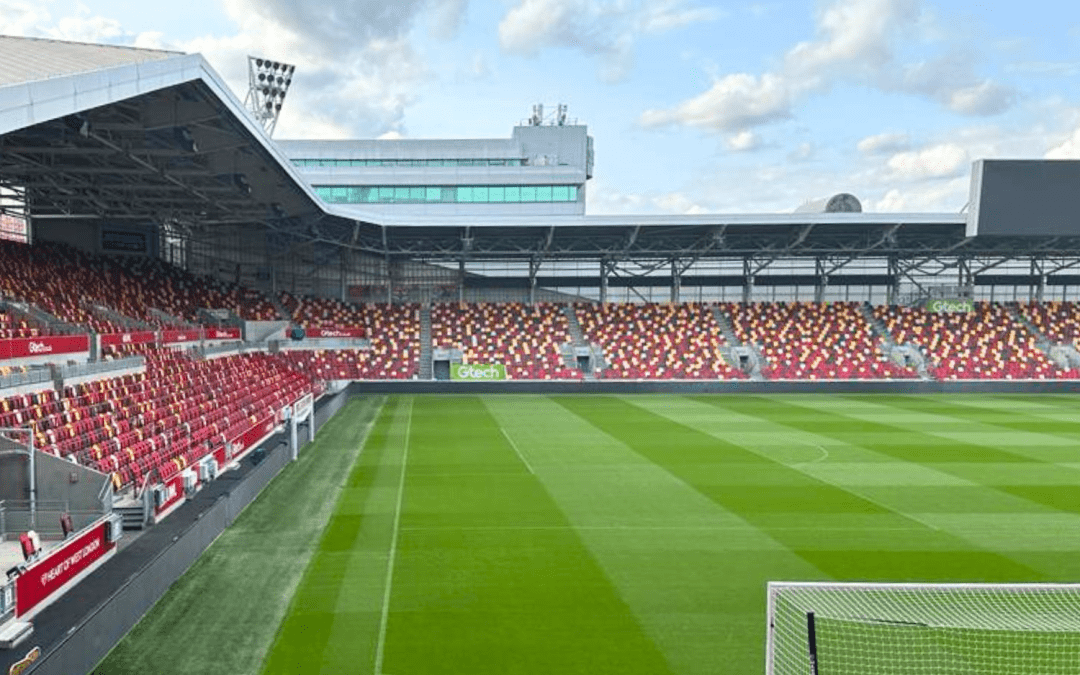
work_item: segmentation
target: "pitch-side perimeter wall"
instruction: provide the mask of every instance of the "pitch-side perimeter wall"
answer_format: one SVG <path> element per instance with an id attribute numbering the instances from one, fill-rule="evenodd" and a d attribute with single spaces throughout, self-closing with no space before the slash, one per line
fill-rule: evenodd
<path id="1" fill-rule="evenodd" d="M 356 381 L 350 385 L 348 391 L 355 395 L 381 394 L 472 393 L 608 394 L 659 393 L 686 394 L 719 393 L 732 394 L 818 393 L 884 393 L 907 394 L 979 393 L 1080 393 L 1080 380 L 1040 381 L 910 381 L 693 381 L 647 380 L 503 381 L 387 381 Z"/>
<path id="2" fill-rule="evenodd" d="M 25 675 L 76 675 L 88 673 L 138 621 L 290 461 L 287 433 L 278 433 L 263 445 L 271 449 L 260 463 L 238 481 L 226 477 L 209 483 L 206 489 L 216 491 L 190 502 L 171 518 L 147 531 L 143 537 L 153 537 L 175 523 L 183 523 L 178 532 L 171 537 L 171 541 L 118 586 L 115 591 L 80 620 L 70 631 L 49 643 L 41 644 L 43 654 Z M 316 407 L 315 424 L 317 430 L 347 403 L 348 393 L 323 398 Z M 36 630 L 27 643 L 27 650 L 46 637 Z M 6 655 L 0 654 L 0 666 L 6 667 Z M 96 583 L 92 575 L 83 583 Z"/>

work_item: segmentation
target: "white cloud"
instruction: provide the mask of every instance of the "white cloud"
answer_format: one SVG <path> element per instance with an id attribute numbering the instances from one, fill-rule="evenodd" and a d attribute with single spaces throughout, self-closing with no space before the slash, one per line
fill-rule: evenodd
<path id="1" fill-rule="evenodd" d="M 616 81 L 625 77 L 632 66 L 634 46 L 639 35 L 666 32 L 692 24 L 715 20 L 721 16 L 716 8 L 685 5 L 681 0 L 644 0 L 640 5 L 627 0 L 520 0 L 504 17 L 498 27 L 500 46 L 506 52 L 535 57 L 543 49 L 554 47 L 576 49 L 601 59 L 600 76 L 607 81 Z"/>
<path id="2" fill-rule="evenodd" d="M 0 0 L 0 34 L 19 36 L 28 36 L 41 34 L 40 26 L 49 21 L 50 17 L 48 12 L 40 2 L 29 2 L 21 0 Z"/>
<path id="3" fill-rule="evenodd" d="M 835 0 L 820 11 L 816 19 L 817 35 L 815 40 L 800 42 L 786 52 L 778 69 L 760 75 L 736 73 L 714 78 L 710 90 L 667 109 L 648 109 L 638 119 L 643 126 L 686 125 L 727 133 L 738 132 L 793 117 L 793 107 L 807 96 L 824 91 L 839 81 L 854 81 L 888 91 L 897 91 L 932 98 L 956 113 L 967 115 L 989 115 L 1004 111 L 1014 103 L 1016 96 L 1011 88 L 976 76 L 972 56 L 962 52 L 954 52 L 933 61 L 902 67 L 896 63 L 897 44 L 903 36 L 918 32 L 924 21 L 918 0 Z"/>
<path id="4" fill-rule="evenodd" d="M 761 140 L 758 134 L 752 131 L 744 130 L 732 136 L 727 139 L 727 145 L 730 150 L 737 152 L 748 152 L 757 149 L 761 147 Z"/>
<path id="5" fill-rule="evenodd" d="M 871 155 L 898 152 L 909 149 L 910 141 L 908 135 L 903 133 L 882 133 L 864 138 L 857 143 L 857 149 L 860 153 Z"/>
<path id="6" fill-rule="evenodd" d="M 908 65 L 900 79 L 885 82 L 885 88 L 894 88 L 900 91 L 927 96 L 959 114 L 978 116 L 992 115 L 1002 112 L 1012 106 L 1016 98 L 1016 92 L 1010 87 L 985 79 L 980 80 L 975 72 L 974 58 L 972 54 L 954 51 L 931 61 Z"/>
<path id="7" fill-rule="evenodd" d="M 887 164 L 894 177 L 905 180 L 918 180 L 954 177 L 966 170 L 970 162 L 968 152 L 962 147 L 954 143 L 944 143 L 912 151 L 897 153 L 890 157 Z"/>
<path id="8" fill-rule="evenodd" d="M 359 2 L 293 3 L 282 0 L 225 0 L 225 8 L 240 30 L 234 35 L 201 38 L 181 44 L 183 49 L 202 53 L 238 93 L 247 89 L 246 57 L 249 53 L 283 60 L 297 66 L 294 83 L 282 111 L 276 135 L 285 138 L 342 138 L 371 137 L 403 127 L 405 110 L 431 76 L 428 65 L 409 40 L 409 32 L 423 11 L 448 6 L 451 15 L 462 6 L 461 0 L 428 1 L 416 0 L 392 5 L 368 0 Z"/>
<path id="9" fill-rule="evenodd" d="M 670 125 L 683 125 L 723 131 L 738 132 L 791 117 L 794 100 L 797 95 L 786 78 L 768 73 L 760 77 L 747 74 L 734 74 L 715 80 L 709 90 L 668 110 L 647 110 L 640 116 L 640 123 L 648 128 Z"/>
<path id="10" fill-rule="evenodd" d="M 601 180 L 594 180 L 589 188 L 587 210 L 591 214 L 662 214 L 683 215 L 707 213 L 711 210 L 684 192 L 674 191 L 661 193 L 651 192 L 625 192 L 613 187 Z"/>
<path id="11" fill-rule="evenodd" d="M 943 182 L 889 189 L 881 198 L 868 203 L 864 201 L 865 210 L 872 212 L 914 213 L 925 212 L 958 212 L 968 198 L 969 186 L 969 179 L 965 176 Z"/>
<path id="12" fill-rule="evenodd" d="M 1080 125 L 1067 138 L 1045 152 L 1044 158 L 1049 159 L 1080 159 Z"/>

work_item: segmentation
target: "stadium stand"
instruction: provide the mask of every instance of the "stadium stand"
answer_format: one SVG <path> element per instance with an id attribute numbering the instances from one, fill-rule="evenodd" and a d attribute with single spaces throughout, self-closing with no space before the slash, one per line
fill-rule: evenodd
<path id="1" fill-rule="evenodd" d="M 0 339 L 16 339 L 37 337 L 48 334 L 48 330 L 35 326 L 24 320 L 18 319 L 12 314 L 0 308 Z"/>
<path id="2" fill-rule="evenodd" d="M 885 325 L 897 342 L 909 342 L 918 345 L 932 362 L 931 373 L 938 380 L 981 379 L 1051 379 L 1076 377 L 1074 372 L 1057 368 L 1037 345 L 1035 336 L 1011 316 L 1003 304 L 978 301 L 972 313 L 932 313 L 922 309 L 900 306 L 877 306 L 873 312 Z"/>
<path id="3" fill-rule="evenodd" d="M 0 426 L 32 426 L 37 448 L 58 456 L 66 457 L 112 476 L 118 489 L 155 472 L 162 481 L 249 429 L 257 420 L 314 389 L 314 381 L 265 354 L 240 355 L 209 361 L 197 361 L 184 352 L 146 349 L 147 373 L 93 381 L 66 388 L 63 392 L 50 391 L 12 396 L 0 400 Z"/>
<path id="4" fill-rule="evenodd" d="M 361 306 L 343 302 L 332 298 L 308 296 L 295 296 L 286 292 L 280 294 L 279 300 L 290 316 L 293 322 L 307 328 L 338 328 L 367 327 L 368 318 Z"/>
<path id="5" fill-rule="evenodd" d="M 861 314 L 856 303 L 793 303 L 726 304 L 721 309 L 730 316 L 736 334 L 741 342 L 759 345 L 768 365 L 762 368 L 767 379 L 784 380 L 869 379 L 913 379 L 919 377 L 915 371 L 890 362 L 881 347 L 881 341 L 874 336 L 872 327 Z"/>
<path id="6" fill-rule="evenodd" d="M 30 302 L 62 321 L 87 327 L 99 333 L 123 332 L 136 327 L 183 328 L 182 323 L 165 321 L 149 311 L 154 308 L 189 323 L 206 323 L 198 314 L 199 309 L 227 309 L 248 320 L 276 320 L 281 318 L 270 300 L 258 291 L 189 274 L 160 261 L 143 258 L 117 258 L 91 255 L 62 244 L 44 242 L 29 246 L 0 240 L 0 294 Z M 95 305 L 104 307 L 132 320 L 133 325 L 123 325 L 94 314 L 89 307 Z"/>
<path id="7" fill-rule="evenodd" d="M 465 364 L 504 364 L 509 379 L 531 379 L 540 380 L 581 378 L 581 371 L 566 367 L 559 348 L 571 342 L 568 320 L 558 305 L 550 303 L 538 303 L 531 307 L 522 303 L 461 304 L 442 303 L 432 307 L 432 340 L 434 348 L 461 349 Z"/>
<path id="8" fill-rule="evenodd" d="M 657 378 L 662 379 L 745 379 L 745 374 L 728 364 L 721 355 L 724 339 L 719 326 L 709 307 L 701 304 L 657 305 L 616 304 L 600 305 L 577 303 L 574 308 L 586 339 L 602 346 L 607 366 L 602 377 L 616 379 Z"/>
<path id="9" fill-rule="evenodd" d="M 1029 321 L 1052 343 L 1076 346 L 1080 345 L 1080 304 L 1072 302 L 1052 301 L 1043 303 L 1031 302 L 1018 304 L 1018 310 Z"/>

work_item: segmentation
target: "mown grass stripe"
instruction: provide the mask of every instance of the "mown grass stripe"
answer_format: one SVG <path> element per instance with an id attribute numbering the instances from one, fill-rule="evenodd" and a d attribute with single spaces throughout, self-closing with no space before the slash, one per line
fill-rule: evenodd
<path id="1" fill-rule="evenodd" d="M 793 518 L 817 517 L 832 524 L 850 518 L 854 524 L 864 520 L 861 516 L 876 515 L 878 525 L 910 524 L 912 520 L 854 494 L 658 414 L 613 397 L 596 397 L 587 402 L 579 398 L 556 399 L 562 404 L 665 468 L 715 501 L 755 525 L 835 579 L 877 579 L 895 581 L 1013 580 L 1017 578 L 1040 578 L 1039 572 L 991 551 L 969 550 L 969 543 L 929 528 L 906 537 L 894 532 L 886 542 L 869 527 L 864 536 L 814 537 L 774 527 L 779 522 Z M 726 461 L 741 453 L 766 462 L 776 484 L 758 485 L 729 480 L 707 460 L 713 450 Z M 737 410 L 744 412 L 743 397 L 724 397 L 714 404 L 722 408 L 733 402 Z M 702 459 L 694 462 L 679 461 L 685 450 Z M 973 577 L 972 570 L 978 570 L 982 578 Z"/>
<path id="2" fill-rule="evenodd" d="M 985 484 L 981 486 L 1046 508 L 1073 513 L 1080 513 L 1080 501 L 1073 498 L 1075 485 L 1080 482 L 1080 470 L 1051 461 L 1040 459 L 1042 455 L 1051 454 L 1076 461 L 1080 456 L 1071 444 L 1044 447 L 1036 445 L 1041 435 L 1080 440 L 1080 430 L 1074 422 L 1054 424 L 1047 420 L 1034 419 L 1018 413 L 1005 416 L 999 411 L 986 410 L 975 406 L 954 404 L 935 396 L 923 398 L 904 396 L 883 396 L 879 397 L 860 397 L 858 400 L 882 409 L 891 410 L 896 409 L 920 415 L 926 420 L 920 426 L 930 428 L 942 423 L 941 419 L 953 420 L 973 435 L 984 431 L 996 446 L 1016 446 L 1014 454 L 1025 458 L 1025 465 L 1009 464 L 1008 474 L 1030 475 L 1033 468 L 1053 478 L 1056 484 L 1031 485 L 1002 483 Z M 964 462 L 936 464 L 938 469 L 966 479 L 979 480 L 984 473 L 980 467 L 981 457 Z M 812 406 L 817 411 L 821 407 L 813 401 L 801 401 L 799 406 Z M 852 418 L 856 414 L 849 411 L 844 417 Z"/>
<path id="3" fill-rule="evenodd" d="M 338 611 L 338 600 L 351 581 L 350 566 L 360 544 L 373 537 L 381 556 L 385 554 L 389 543 L 386 528 L 368 515 L 358 514 L 348 507 L 350 494 L 355 492 L 357 483 L 377 485 L 378 478 L 368 478 L 369 467 L 392 463 L 397 444 L 404 408 L 398 397 L 393 397 L 384 408 L 351 471 L 338 475 L 345 478 L 345 487 L 338 495 L 321 493 L 334 508 L 332 524 L 322 531 L 315 552 L 290 605 L 289 611 L 279 630 L 272 648 L 266 656 L 263 673 L 276 675 L 306 672 L 331 672 L 334 663 L 342 657 L 343 644 L 348 653 L 344 655 L 354 670 L 370 671 L 378 625 L 378 614 L 370 611 L 358 617 L 343 617 Z M 348 628 L 354 639 L 342 644 L 340 634 L 344 622 L 352 624 Z"/>
<path id="4" fill-rule="evenodd" d="M 223 672 L 245 675 L 257 673 L 289 606 L 290 600 L 310 559 L 321 529 L 332 513 L 332 503 L 326 500 L 348 471 L 383 401 L 379 397 L 352 401 L 319 431 L 315 443 L 302 450 L 297 461 L 285 467 L 279 475 L 175 584 L 155 606 L 95 669 L 95 673 L 118 675 L 151 673 L 166 675 Z"/>
<path id="5" fill-rule="evenodd" d="M 764 622 L 763 587 L 772 576 L 805 579 L 827 578 L 821 572 L 768 536 L 630 448 L 548 398 L 505 396 L 484 397 L 485 406 L 534 462 L 537 477 L 654 643 L 660 648 L 674 671 L 684 675 L 763 672 L 761 641 Z"/>
<path id="6" fill-rule="evenodd" d="M 400 532 L 400 523 L 408 464 L 408 459 L 414 404 L 414 399 L 410 398 L 400 473 L 394 512 L 391 544 L 387 562 L 378 638 L 373 672 L 377 675 L 382 675 L 385 652 L 385 645 L 392 589 L 394 569 Z"/>
<path id="7" fill-rule="evenodd" d="M 671 673 L 659 649 L 643 631 L 628 607 L 535 476 L 527 471 L 479 397 L 443 396 L 417 400 L 386 648 L 385 671 L 391 673 L 547 674 L 552 673 Z"/>

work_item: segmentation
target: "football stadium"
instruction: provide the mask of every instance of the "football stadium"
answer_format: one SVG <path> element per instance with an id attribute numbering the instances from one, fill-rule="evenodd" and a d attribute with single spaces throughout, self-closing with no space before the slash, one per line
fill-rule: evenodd
<path id="1" fill-rule="evenodd" d="M 200 54 L 0 36 L 0 563 L 0 666 L 10 674 L 262 673 L 475 674 L 1055 674 L 1080 672 L 1080 428 L 1075 409 L 1080 363 L 1080 161 L 976 159 L 971 168 L 969 205 L 959 213 L 870 213 L 846 191 L 783 213 L 601 216 L 585 213 L 595 154 L 591 135 L 562 105 L 538 105 L 506 135 L 486 139 L 276 140 L 272 135 L 296 69 L 288 63 L 251 57 L 248 92 L 234 92 Z"/>

